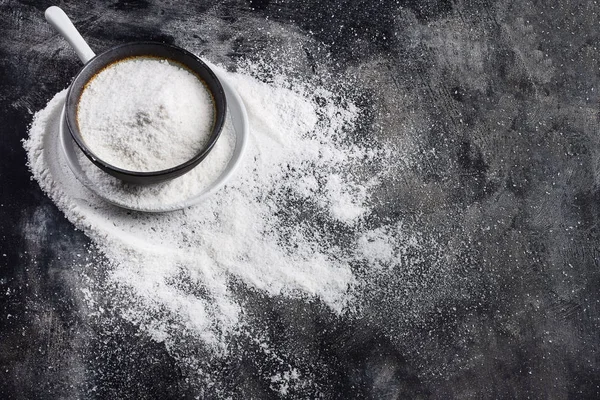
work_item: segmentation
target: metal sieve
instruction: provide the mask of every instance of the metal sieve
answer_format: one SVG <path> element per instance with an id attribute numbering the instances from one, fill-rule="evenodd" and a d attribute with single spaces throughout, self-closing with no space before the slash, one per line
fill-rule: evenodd
<path id="1" fill-rule="evenodd" d="M 58 7 L 53 6 L 46 9 L 45 16 L 47 20 L 73 47 L 84 65 L 74 79 L 68 90 L 65 106 L 65 119 L 66 125 L 73 139 L 86 156 L 97 166 L 107 173 L 127 182 L 139 184 L 150 184 L 173 179 L 191 170 L 206 157 L 218 139 L 225 120 L 227 107 L 226 98 L 222 85 L 216 75 L 205 63 L 192 53 L 176 46 L 153 42 L 137 42 L 120 45 L 112 48 L 100 54 L 96 55 L 76 29 L 66 14 Z M 195 74 L 205 85 L 209 89 L 215 108 L 215 116 L 209 138 L 203 148 L 190 159 L 179 165 L 164 170 L 143 172 L 126 170 L 112 165 L 95 155 L 93 151 L 85 142 L 80 132 L 77 120 L 77 107 L 82 93 L 86 86 L 99 72 L 115 63 L 131 57 L 149 57 L 163 59 L 179 64 Z"/>

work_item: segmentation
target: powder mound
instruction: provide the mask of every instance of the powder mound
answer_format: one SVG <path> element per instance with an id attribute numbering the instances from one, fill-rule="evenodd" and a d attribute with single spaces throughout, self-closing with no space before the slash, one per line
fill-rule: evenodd
<path id="1" fill-rule="evenodd" d="M 206 190 L 224 171 L 231 161 L 236 143 L 236 133 L 232 123 L 230 115 L 228 115 L 218 140 L 204 160 L 189 172 L 177 178 L 164 182 L 140 185 L 124 182 L 104 172 L 91 162 L 78 147 L 74 145 L 74 150 L 84 175 L 87 180 L 93 183 L 96 192 L 114 204 L 137 210 L 152 211 L 173 209 L 175 205 L 195 197 Z"/>
<path id="2" fill-rule="evenodd" d="M 212 96 L 201 80 L 190 71 L 172 62 L 151 58 L 137 57 L 117 62 L 100 72 L 88 83 L 81 96 L 77 112 L 78 124 L 82 137 L 87 145 L 97 157 L 117 167 L 133 171 L 156 171 L 171 168 L 186 162 L 199 152 L 208 140 L 213 124 L 215 111 Z"/>

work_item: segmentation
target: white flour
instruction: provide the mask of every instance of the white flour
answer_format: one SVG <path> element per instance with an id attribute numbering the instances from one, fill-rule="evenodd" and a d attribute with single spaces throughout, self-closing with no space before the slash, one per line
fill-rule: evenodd
<path id="1" fill-rule="evenodd" d="M 275 335 L 278 315 L 270 312 L 270 304 L 283 306 L 282 310 L 318 307 L 320 314 L 330 315 L 322 306 L 341 316 L 358 318 L 379 327 L 399 345 L 417 353 L 429 343 L 414 335 L 414 326 L 426 329 L 428 320 L 448 298 L 465 298 L 474 293 L 472 277 L 464 275 L 461 249 L 449 251 L 443 237 L 422 233 L 420 216 L 409 217 L 407 222 L 393 212 L 402 199 L 395 184 L 412 171 L 405 167 L 415 149 L 377 141 L 370 133 L 360 132 L 365 114 L 344 96 L 312 83 L 289 80 L 287 75 L 269 74 L 270 85 L 245 74 L 220 72 L 239 93 L 247 108 L 251 131 L 246 152 L 233 180 L 198 206 L 171 213 L 155 214 L 132 212 L 109 205 L 84 188 L 74 176 L 62 156 L 57 133 L 64 92 L 58 94 L 34 118 L 25 147 L 33 177 L 64 214 L 93 241 L 106 258 L 75 265 L 73 269 L 86 278 L 87 287 L 74 287 L 82 293 L 78 310 L 93 325 L 110 332 L 130 327 L 123 319 L 139 329 L 138 334 L 161 343 L 202 397 L 227 397 L 222 374 L 228 370 L 214 366 L 232 357 L 247 345 L 278 372 L 268 377 L 271 389 L 284 397 L 310 386 L 319 392 L 318 368 L 292 362 L 296 354 Z M 253 74 L 273 71 L 253 64 L 238 67 Z"/>
<path id="2" fill-rule="evenodd" d="M 317 297 L 339 313 L 349 305 L 349 290 L 356 284 L 347 253 L 353 249 L 323 248 L 320 234 L 301 224 L 282 223 L 282 215 L 289 210 L 289 201 L 310 203 L 330 219 L 346 225 L 358 224 L 367 213 L 368 194 L 343 173 L 351 165 L 370 162 L 379 155 L 371 149 L 362 148 L 345 140 L 346 132 L 352 131 L 357 114 L 356 107 L 323 89 L 296 87 L 295 91 L 262 83 L 249 76 L 223 72 L 244 100 L 250 118 L 251 136 L 246 155 L 239 168 L 237 178 L 199 206 L 178 212 L 157 215 L 131 212 L 108 205 L 80 185 L 64 162 L 56 137 L 64 93 L 58 93 L 45 109 L 36 114 L 25 146 L 34 178 L 70 220 L 96 243 L 110 261 L 108 272 L 111 285 L 111 301 L 118 302 L 122 315 L 158 340 L 165 341 L 168 347 L 183 335 L 193 335 L 215 350 L 226 348 L 226 337 L 243 322 L 243 303 L 231 296 L 230 284 L 238 282 L 271 295 Z"/>
<path id="3" fill-rule="evenodd" d="M 211 94 L 202 82 L 190 71 L 166 60 L 138 57 L 117 62 L 100 72 L 88 83 L 81 96 L 77 111 L 78 124 L 82 137 L 92 152 L 100 159 L 114 166 L 133 171 L 157 171 L 177 166 L 189 160 L 201 150 L 210 135 L 214 120 L 214 106 Z"/>
<path id="4" fill-rule="evenodd" d="M 219 139 L 204 160 L 189 172 L 175 179 L 155 184 L 136 185 L 124 182 L 102 171 L 85 156 L 78 146 L 74 146 L 78 161 L 84 174 L 94 185 L 97 192 L 113 203 L 123 205 L 138 210 L 151 210 L 156 211 L 194 197 L 202 192 L 219 177 L 231 159 L 236 142 L 236 135 L 229 115 L 225 122 Z"/>

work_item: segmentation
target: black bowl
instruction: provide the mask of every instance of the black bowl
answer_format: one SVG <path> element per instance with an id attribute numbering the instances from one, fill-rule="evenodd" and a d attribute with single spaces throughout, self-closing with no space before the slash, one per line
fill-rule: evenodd
<path id="1" fill-rule="evenodd" d="M 68 91 L 66 102 L 66 124 L 71 135 L 84 154 L 96 165 L 104 171 L 124 181 L 139 184 L 150 184 L 168 180 L 178 177 L 191 170 L 206 157 L 218 139 L 224 123 L 227 109 L 225 93 L 218 79 L 214 73 L 206 64 L 193 54 L 179 47 L 155 42 L 135 42 L 114 47 L 92 58 L 82 69 L 75 78 Z M 77 107 L 83 91 L 90 80 L 103 69 L 118 61 L 133 57 L 150 57 L 164 59 L 180 64 L 195 74 L 208 88 L 213 98 L 213 103 L 215 107 L 215 119 L 209 139 L 204 147 L 191 159 L 177 166 L 165 170 L 145 172 L 131 171 L 116 167 L 104 161 L 95 155 L 82 138 L 77 121 Z"/>

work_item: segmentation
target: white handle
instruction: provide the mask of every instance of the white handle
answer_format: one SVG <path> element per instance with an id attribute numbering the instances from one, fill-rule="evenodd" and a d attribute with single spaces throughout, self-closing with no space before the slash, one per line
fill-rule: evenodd
<path id="1" fill-rule="evenodd" d="M 69 43 L 73 48 L 82 62 L 86 63 L 95 56 L 95 54 L 72 23 L 68 16 L 67 16 L 62 9 L 56 6 L 51 6 L 45 10 L 45 18 Z"/>

